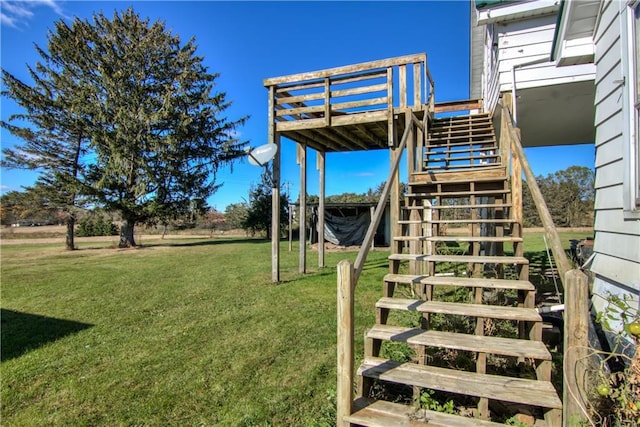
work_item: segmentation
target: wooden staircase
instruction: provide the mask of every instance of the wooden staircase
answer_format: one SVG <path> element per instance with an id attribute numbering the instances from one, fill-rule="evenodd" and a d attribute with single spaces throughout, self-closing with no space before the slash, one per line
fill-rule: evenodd
<path id="1" fill-rule="evenodd" d="M 490 426 L 506 420 L 491 415 L 502 413 L 527 413 L 538 420 L 536 425 L 559 426 L 562 421 L 562 403 L 551 382 L 551 355 L 542 341 L 542 319 L 535 309 L 535 289 L 528 279 L 528 261 L 523 255 L 522 225 L 513 216 L 510 182 L 506 168 L 502 163 L 491 119 L 488 115 L 480 114 L 435 120 L 429 129 L 424 149 L 424 169 L 411 175 L 402 216 L 395 233 L 388 274 L 384 277 L 382 298 L 376 303 L 376 323 L 365 334 L 364 360 L 358 369 L 358 395 L 352 413 L 345 418 L 350 424 L 368 426 L 415 426 L 423 424 L 449 426 Z M 452 401 L 461 412 L 450 414 L 431 410 L 428 403 Z M 505 253 L 505 244 L 513 246 L 513 253 Z"/>

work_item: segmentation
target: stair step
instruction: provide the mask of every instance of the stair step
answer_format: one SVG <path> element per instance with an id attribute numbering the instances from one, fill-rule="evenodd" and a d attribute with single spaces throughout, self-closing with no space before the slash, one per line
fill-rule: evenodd
<path id="1" fill-rule="evenodd" d="M 471 163 L 467 160 L 471 159 L 450 159 L 448 160 L 450 163 L 456 161 L 465 161 L 465 164 L 458 164 L 443 166 L 429 166 L 428 163 L 438 163 L 447 162 L 447 159 L 436 159 L 438 160 L 425 161 L 425 171 L 434 171 L 438 172 L 442 171 L 453 170 L 459 171 L 461 169 L 474 169 L 488 167 L 493 167 L 496 163 Z M 476 158 L 479 162 L 483 160 L 480 158 Z"/>
<path id="2" fill-rule="evenodd" d="M 493 219 L 483 219 L 479 218 L 477 219 L 466 219 L 444 220 L 435 220 L 425 221 L 425 222 L 437 224 L 455 224 L 476 223 L 494 224 L 505 223 L 513 223 L 517 222 L 516 220 L 511 218 Z"/>
<path id="3" fill-rule="evenodd" d="M 541 322 L 542 318 L 536 310 L 532 308 L 498 306 L 478 304 L 458 303 L 435 301 L 426 301 L 413 299 L 382 297 L 376 304 L 376 308 L 381 308 L 408 311 L 416 311 L 424 313 L 437 313 L 453 315 L 460 315 L 473 317 L 536 322 Z"/>
<path id="4" fill-rule="evenodd" d="M 381 358 L 367 357 L 357 371 L 359 375 L 391 382 L 455 393 L 547 408 L 562 409 L 562 403 L 553 385 L 549 382 L 455 370 L 411 363 L 401 363 Z"/>
<path id="5" fill-rule="evenodd" d="M 421 236 L 421 240 L 427 241 L 438 242 L 505 242 L 523 242 L 523 237 L 503 236 L 436 236 L 427 237 L 425 236 Z"/>
<path id="6" fill-rule="evenodd" d="M 448 146 L 437 147 L 442 149 L 441 150 L 431 151 L 427 151 L 423 154 L 427 155 L 425 156 L 436 155 L 465 154 L 470 152 L 491 151 L 497 151 L 497 145 L 474 147 L 469 147 L 468 145 L 463 148 L 459 149 L 452 149 Z M 432 148 L 430 145 L 428 148 Z M 473 144 L 476 145 L 481 145 L 479 144 Z"/>
<path id="7" fill-rule="evenodd" d="M 493 136 L 478 140 L 471 141 L 453 142 L 439 139 L 427 140 L 425 147 L 428 150 L 432 148 L 440 148 L 463 147 L 468 147 L 471 145 L 489 145 L 497 148 L 496 142 L 495 138 Z"/>
<path id="8" fill-rule="evenodd" d="M 393 239 L 395 241 L 427 241 L 428 237 L 424 236 L 394 236 Z"/>
<path id="9" fill-rule="evenodd" d="M 421 198 L 430 198 L 438 196 L 450 196 L 448 197 L 457 196 L 486 195 L 498 195 L 505 194 L 510 192 L 510 190 L 504 189 L 496 189 L 492 190 L 482 190 L 470 191 L 440 192 L 435 191 L 433 192 L 428 192 L 412 193 L 406 194 L 406 197 Z M 495 178 L 490 181 L 498 181 L 500 180 Z"/>
<path id="10" fill-rule="evenodd" d="M 352 424 L 370 427 L 387 427 L 391 426 L 402 427 L 423 427 L 427 425 L 430 427 L 441 427 L 445 426 L 452 427 L 503 427 L 505 425 L 483 420 L 438 412 L 422 409 L 417 409 L 410 406 L 381 400 L 373 401 L 369 399 L 359 398 L 354 403 L 354 413 L 345 417 L 345 420 Z"/>
<path id="11" fill-rule="evenodd" d="M 468 209 L 491 208 L 509 208 L 513 205 L 509 203 L 489 203 L 487 204 L 477 204 L 473 205 L 469 204 L 465 205 L 432 205 L 431 208 L 434 209 Z M 406 206 L 405 209 L 409 209 Z"/>
<path id="12" fill-rule="evenodd" d="M 434 175 L 422 172 L 416 172 L 411 175 L 414 176 L 428 176 L 433 179 L 432 181 L 411 183 L 409 185 L 410 188 L 429 186 L 434 186 L 438 184 L 446 185 L 459 184 L 469 184 L 470 180 L 476 183 L 492 182 L 503 183 L 509 179 L 504 174 L 504 166 L 498 163 L 496 163 L 491 165 L 493 169 L 502 169 L 502 174 L 483 175 L 479 175 L 475 173 L 467 173 L 464 175 L 460 175 L 460 172 L 443 172 L 435 176 Z M 482 172 L 486 173 L 488 169 L 483 169 Z M 451 175 L 455 177 L 454 179 L 450 179 Z"/>
<path id="13" fill-rule="evenodd" d="M 468 287 L 492 289 L 511 289 L 525 291 L 535 291 L 535 286 L 529 281 L 505 279 L 483 278 L 473 278 L 449 276 L 429 276 L 402 274 L 387 274 L 384 278 L 384 282 L 391 282 L 408 284 L 419 283 L 437 286 L 449 286 Z"/>
<path id="14" fill-rule="evenodd" d="M 543 342 L 520 339 L 514 339 L 490 336 L 482 336 L 432 330 L 426 330 L 418 328 L 409 328 L 387 325 L 376 325 L 365 334 L 369 338 L 400 342 L 404 342 L 411 345 L 415 345 L 444 348 L 523 358 L 530 358 L 538 360 L 552 360 L 551 355 Z"/>
<path id="15" fill-rule="evenodd" d="M 440 135 L 429 136 L 426 142 L 426 147 L 441 146 L 459 146 L 465 146 L 481 144 L 488 144 L 495 145 L 495 137 L 493 133 L 487 133 L 479 134 L 480 133 L 472 135 L 453 135 L 447 136 L 446 134 Z"/>
<path id="16" fill-rule="evenodd" d="M 391 254 L 388 259 L 393 260 L 442 262 L 463 263 L 492 264 L 527 264 L 529 263 L 528 259 L 524 257 L 508 256 L 484 256 L 462 255 L 435 255 L 413 254 Z"/>

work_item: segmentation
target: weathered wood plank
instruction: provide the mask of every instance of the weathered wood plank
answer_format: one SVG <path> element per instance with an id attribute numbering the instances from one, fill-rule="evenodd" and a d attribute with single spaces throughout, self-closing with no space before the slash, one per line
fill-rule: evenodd
<path id="1" fill-rule="evenodd" d="M 435 236 L 424 239 L 429 241 L 454 242 L 512 242 L 521 242 L 523 241 L 522 237 L 506 236 Z"/>
<path id="2" fill-rule="evenodd" d="M 501 165 L 497 165 L 490 168 L 485 168 L 481 170 L 467 171 L 455 171 L 437 174 L 428 172 L 416 173 L 410 175 L 411 183 L 416 184 L 424 183 L 425 184 L 439 182 L 456 183 L 454 182 L 466 183 L 473 181 L 477 182 L 486 181 L 500 181 L 506 179 L 505 175 L 506 173 L 505 167 Z"/>
<path id="3" fill-rule="evenodd" d="M 368 99 L 355 101 L 341 102 L 334 102 L 331 106 L 331 110 L 344 110 L 352 108 L 366 107 L 375 106 L 375 105 L 380 106 L 387 105 L 387 97 L 380 97 L 378 98 Z"/>
<path id="4" fill-rule="evenodd" d="M 440 286 L 452 286 L 497 289 L 504 289 L 527 290 L 525 291 L 535 290 L 535 286 L 528 281 L 506 279 L 484 278 L 449 277 L 427 276 L 422 276 L 398 274 L 386 274 L 383 280 L 387 282 L 403 283 L 407 284 L 418 283 Z"/>
<path id="5" fill-rule="evenodd" d="M 465 417 L 422 409 L 418 409 L 413 407 L 381 400 L 373 402 L 369 401 L 365 402 L 358 400 L 354 403 L 354 408 L 355 412 L 347 417 L 346 420 L 355 425 L 359 425 L 371 427 L 387 427 L 391 426 L 400 427 L 425 427 L 425 425 L 432 427 L 495 427 L 504 426 L 503 424 L 472 418 Z"/>
<path id="6" fill-rule="evenodd" d="M 468 256 L 464 255 L 460 256 L 454 255 L 432 255 L 428 261 L 441 262 L 457 262 L 480 263 L 521 264 L 528 264 L 529 260 L 525 257 L 507 256 Z"/>
<path id="7" fill-rule="evenodd" d="M 371 93 L 380 92 L 386 92 L 387 87 L 386 83 L 374 85 L 361 87 L 338 90 L 331 90 L 331 98 L 336 98 L 354 95 Z"/>
<path id="8" fill-rule="evenodd" d="M 278 85 L 307 80 L 317 79 L 326 77 L 337 76 L 341 74 L 357 73 L 379 68 L 386 68 L 403 64 L 426 61 L 426 54 L 417 54 L 397 57 L 380 60 L 366 62 L 311 72 L 302 73 L 264 79 L 262 84 L 266 86 Z"/>
<path id="9" fill-rule="evenodd" d="M 435 113 L 451 112 L 455 111 L 459 111 L 474 110 L 481 109 L 482 106 L 480 98 L 475 100 L 466 100 L 454 101 L 440 102 L 435 104 Z"/>
<path id="10" fill-rule="evenodd" d="M 391 382 L 428 388 L 437 390 L 511 402 L 550 408 L 561 408 L 562 404 L 552 384 L 548 382 L 461 371 L 409 363 L 403 364 L 385 359 L 370 357 L 366 358 L 358 370 L 358 374 Z"/>
<path id="11" fill-rule="evenodd" d="M 427 301 L 399 298 L 390 298 L 384 297 L 376 302 L 376 308 L 383 308 L 408 311 L 416 311 L 424 313 L 438 313 L 452 315 L 458 315 L 510 320 L 540 322 L 542 319 L 535 309 L 527 308 L 498 306 L 474 304 L 462 303 L 455 303 L 436 301 Z"/>
<path id="12" fill-rule="evenodd" d="M 408 344 L 461 350 L 508 356 L 528 358 L 539 360 L 552 360 L 551 355 L 542 341 L 534 341 L 519 339 L 514 339 L 491 336 L 482 336 L 432 330 L 426 330 L 418 328 L 409 328 L 387 325 L 376 325 L 368 330 L 366 336 L 370 338 L 408 343 Z"/>

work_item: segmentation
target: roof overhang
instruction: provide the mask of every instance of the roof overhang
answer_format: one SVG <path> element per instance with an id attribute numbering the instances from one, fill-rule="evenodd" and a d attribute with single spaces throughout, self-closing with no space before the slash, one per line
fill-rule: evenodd
<path id="1" fill-rule="evenodd" d="M 500 22 L 506 22 L 526 18 L 557 13 L 560 8 L 560 0 L 531 0 L 533 1 L 512 2 L 508 2 L 489 3 L 489 6 L 478 10 L 477 21 L 478 25 L 488 24 Z"/>
<path id="2" fill-rule="evenodd" d="M 552 57 L 556 62 L 558 66 L 562 66 L 592 63 L 594 62 L 595 48 L 593 37 L 597 22 L 601 6 L 601 0 L 583 0 L 579 1 L 569 0 L 565 0 L 562 5 L 561 11 L 556 29 L 552 51 Z"/>

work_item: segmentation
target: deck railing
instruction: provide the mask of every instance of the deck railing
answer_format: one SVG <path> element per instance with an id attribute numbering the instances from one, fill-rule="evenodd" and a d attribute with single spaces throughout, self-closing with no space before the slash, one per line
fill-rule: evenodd
<path id="1" fill-rule="evenodd" d="M 417 54 L 316 71 L 266 79 L 263 84 L 268 87 L 274 86 L 274 106 L 276 123 L 276 130 L 281 132 L 334 126 L 349 125 L 379 121 L 392 121 L 395 108 L 411 107 L 414 111 L 425 110 L 434 104 L 434 83 L 428 68 L 426 54 Z M 388 141 L 393 142 L 391 134 Z"/>

